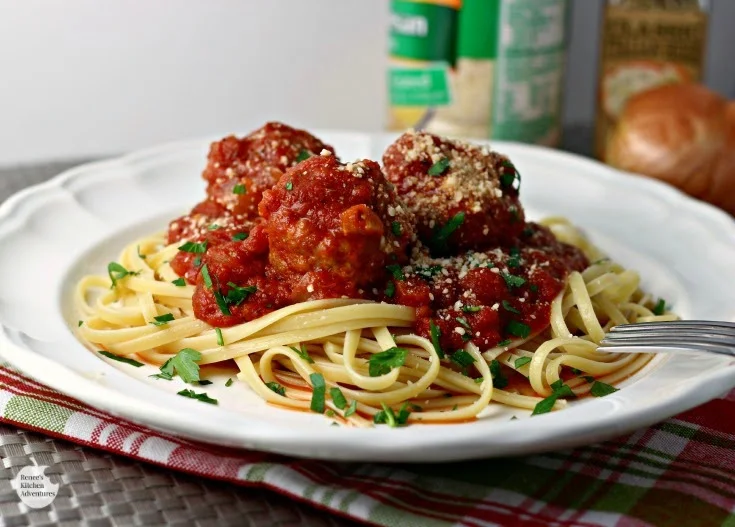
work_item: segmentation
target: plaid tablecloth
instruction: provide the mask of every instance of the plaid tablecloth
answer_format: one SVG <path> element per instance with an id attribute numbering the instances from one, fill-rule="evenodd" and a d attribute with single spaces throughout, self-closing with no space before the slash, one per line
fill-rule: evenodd
<path id="1" fill-rule="evenodd" d="M 0 421 L 172 469 L 240 485 L 265 487 L 340 515 L 371 524 L 398 527 L 442 527 L 452 525 L 473 527 L 500 525 L 591 527 L 612 526 L 735 527 L 735 392 L 655 426 L 615 440 L 578 449 L 521 458 L 477 461 L 447 464 L 405 465 L 338 463 L 294 459 L 263 453 L 224 449 L 195 443 L 146 429 L 94 409 L 20 375 L 5 365 L 0 368 Z"/>

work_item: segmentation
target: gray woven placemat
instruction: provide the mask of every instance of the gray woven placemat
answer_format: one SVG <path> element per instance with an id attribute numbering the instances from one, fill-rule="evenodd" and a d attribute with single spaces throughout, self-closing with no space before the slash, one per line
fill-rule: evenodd
<path id="1" fill-rule="evenodd" d="M 8 426 L 0 426 L 0 526 L 14 527 L 27 526 L 39 527 L 52 525 L 97 527 L 138 525 L 265 526 L 285 527 L 306 526 L 356 526 L 354 522 L 335 517 L 267 490 L 245 488 L 177 473 L 132 460 Z M 50 506 L 39 510 L 30 509 L 21 503 L 10 482 L 23 467 L 36 464 L 50 466 L 46 471 L 52 482 L 60 484 L 58 495 Z M 79 160 L 0 169 L 0 203 L 17 190 L 46 180 L 65 169 L 83 162 Z"/>

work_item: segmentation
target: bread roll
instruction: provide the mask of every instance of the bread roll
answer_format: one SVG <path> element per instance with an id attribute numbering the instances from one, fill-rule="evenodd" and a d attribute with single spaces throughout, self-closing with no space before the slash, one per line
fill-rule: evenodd
<path id="1" fill-rule="evenodd" d="M 735 176 L 732 172 L 735 165 L 731 151 L 734 147 L 732 126 L 726 117 L 729 102 L 700 84 L 677 84 L 658 87 L 636 95 L 627 102 L 616 128 L 610 139 L 605 161 L 611 165 L 624 170 L 657 178 L 667 182 L 695 197 L 708 200 L 734 213 Z"/>

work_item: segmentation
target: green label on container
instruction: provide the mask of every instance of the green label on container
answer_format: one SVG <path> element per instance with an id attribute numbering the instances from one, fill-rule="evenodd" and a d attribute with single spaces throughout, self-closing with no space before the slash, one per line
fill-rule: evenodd
<path id="1" fill-rule="evenodd" d="M 448 66 L 435 66 L 426 68 L 408 68 L 392 67 L 389 71 L 389 93 L 391 106 L 441 106 L 449 104 L 451 100 L 448 79 Z"/>
<path id="2" fill-rule="evenodd" d="M 451 7 L 407 0 L 393 0 L 391 9 L 390 34 L 390 52 L 393 57 L 425 61 L 445 61 L 450 63 L 454 62 L 456 39 L 457 11 Z"/>

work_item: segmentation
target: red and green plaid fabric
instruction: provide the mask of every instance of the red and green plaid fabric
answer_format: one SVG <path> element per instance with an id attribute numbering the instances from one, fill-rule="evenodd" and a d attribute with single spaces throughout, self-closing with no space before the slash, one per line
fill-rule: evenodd
<path id="1" fill-rule="evenodd" d="M 615 526 L 735 527 L 735 392 L 657 425 L 617 439 L 587 447 L 528 457 L 484 460 L 447 464 L 405 465 L 338 463 L 293 459 L 271 454 L 216 448 L 150 430 L 105 414 L 26 378 L 8 368 L 0 366 L 0 421 L 176 470 L 242 485 L 261 486 L 369 524 L 404 527 L 485 526 L 501 525 L 578 527 Z"/>

